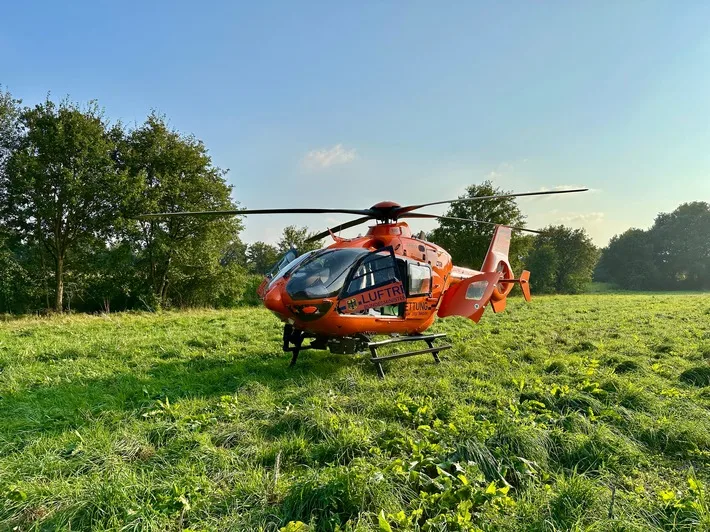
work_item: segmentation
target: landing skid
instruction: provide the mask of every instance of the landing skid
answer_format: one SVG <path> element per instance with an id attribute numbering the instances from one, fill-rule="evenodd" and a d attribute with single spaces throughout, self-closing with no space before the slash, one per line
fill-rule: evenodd
<path id="1" fill-rule="evenodd" d="M 395 359 L 431 353 L 436 364 L 440 363 L 438 352 L 452 348 L 449 344 L 434 346 L 434 339 L 447 337 L 445 333 L 439 333 L 440 334 L 420 335 L 398 337 L 378 342 L 372 342 L 368 344 L 371 354 L 370 361 L 374 363 L 379 377 L 383 379 L 385 375 L 382 366 L 382 362 Z M 377 349 L 382 347 L 404 342 L 411 342 L 414 341 L 425 341 L 429 347 L 427 349 L 423 349 L 383 356 L 378 356 Z"/>
<path id="2" fill-rule="evenodd" d="M 307 349 L 329 350 L 336 354 L 355 354 L 369 349 L 371 353 L 370 361 L 375 365 L 379 377 L 384 378 L 383 362 L 396 359 L 425 354 L 432 354 L 436 364 L 440 363 L 439 352 L 450 349 L 451 345 L 447 344 L 434 346 L 434 340 L 447 337 L 444 333 L 425 335 L 420 334 L 408 336 L 401 336 L 381 341 L 373 342 L 365 335 L 343 338 L 330 338 L 318 336 L 311 333 L 293 328 L 294 327 L 286 323 L 283 334 L 283 351 L 293 353 L 289 366 L 292 367 L 296 364 L 300 351 Z M 378 356 L 377 349 L 401 343 L 415 341 L 425 341 L 429 348 L 388 355 Z M 305 339 L 312 339 L 308 345 L 302 345 Z"/>

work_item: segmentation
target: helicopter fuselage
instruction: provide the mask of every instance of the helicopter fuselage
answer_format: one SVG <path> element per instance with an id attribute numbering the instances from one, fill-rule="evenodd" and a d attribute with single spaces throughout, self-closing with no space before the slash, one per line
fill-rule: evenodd
<path id="1" fill-rule="evenodd" d="M 417 334 L 429 328 L 435 319 L 442 296 L 451 286 L 480 273 L 475 270 L 454 266 L 450 256 L 443 248 L 423 239 L 413 237 L 408 225 L 403 222 L 381 223 L 371 227 L 365 236 L 352 239 L 344 239 L 333 236 L 336 242 L 298 263 L 294 261 L 282 269 L 263 289 L 263 303 L 284 322 L 297 329 L 321 336 L 346 336 L 380 334 Z M 501 286 L 501 294 L 506 295 L 513 285 Z M 341 266 L 336 259 L 346 259 L 345 268 L 340 272 Z M 309 282 L 319 288 L 310 290 L 305 285 Z M 336 250 L 354 250 L 349 252 L 341 252 Z"/>

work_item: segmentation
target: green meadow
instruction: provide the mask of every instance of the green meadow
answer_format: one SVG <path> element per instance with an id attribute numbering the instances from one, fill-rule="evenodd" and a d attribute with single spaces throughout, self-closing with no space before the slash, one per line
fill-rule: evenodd
<path id="1" fill-rule="evenodd" d="M 597 294 L 578 296 L 539 296 L 529 304 L 512 298 L 505 313 L 486 312 L 478 325 L 461 318 L 439 320 L 432 330 L 448 333 L 453 349 L 443 352 L 439 366 L 426 356 L 387 362 L 385 380 L 379 380 L 367 356 L 332 355 L 321 351 L 304 351 L 295 368 L 288 368 L 288 356 L 280 351 L 281 325 L 269 312 L 261 309 L 54 316 L 0 321 L 0 530 L 344 530 L 537 530 L 710 530 L 710 294 Z"/>

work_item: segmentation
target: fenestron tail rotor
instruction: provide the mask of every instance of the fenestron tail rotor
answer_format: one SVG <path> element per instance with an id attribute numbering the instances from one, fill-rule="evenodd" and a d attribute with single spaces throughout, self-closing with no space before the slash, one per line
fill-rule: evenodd
<path id="1" fill-rule="evenodd" d="M 446 200 L 406 206 L 402 206 L 394 202 L 386 201 L 378 203 L 367 209 L 298 208 L 270 209 L 245 209 L 210 211 L 193 211 L 153 213 L 141 215 L 137 218 L 145 220 L 187 216 L 206 217 L 212 217 L 266 214 L 348 214 L 360 216 L 356 219 L 336 226 L 312 236 L 309 241 L 319 240 L 333 233 L 373 220 L 384 222 L 395 222 L 400 218 L 438 219 L 490 225 L 499 225 L 492 222 L 479 220 L 411 212 L 424 207 L 463 202 L 479 201 L 518 197 L 551 195 L 582 192 L 587 191 L 587 188 L 574 189 L 543 191 L 505 194 Z M 521 227 L 512 227 L 512 229 L 534 233 L 541 232 Z"/>

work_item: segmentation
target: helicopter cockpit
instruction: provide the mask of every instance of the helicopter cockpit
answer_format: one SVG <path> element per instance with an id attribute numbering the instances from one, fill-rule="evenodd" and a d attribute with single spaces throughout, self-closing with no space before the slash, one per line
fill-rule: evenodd
<path id="1" fill-rule="evenodd" d="M 286 278 L 285 290 L 293 301 L 301 301 L 337 297 L 339 301 L 339 310 L 342 314 L 399 317 L 404 315 L 406 296 L 421 296 L 431 293 L 431 266 L 394 255 L 392 248 L 388 247 L 373 251 L 361 248 L 322 249 L 305 253 L 284 265 L 285 259 L 280 260 L 267 289 L 274 285 L 279 279 Z M 367 302 L 362 298 L 367 295 Z M 390 291 L 398 286 L 395 292 Z"/>
<path id="2" fill-rule="evenodd" d="M 291 271 L 289 280 L 285 289 L 293 300 L 303 300 L 330 297 L 339 294 L 353 265 L 363 256 L 368 254 L 367 250 L 360 248 L 348 248 L 344 249 L 327 249 L 313 254 Z"/>

